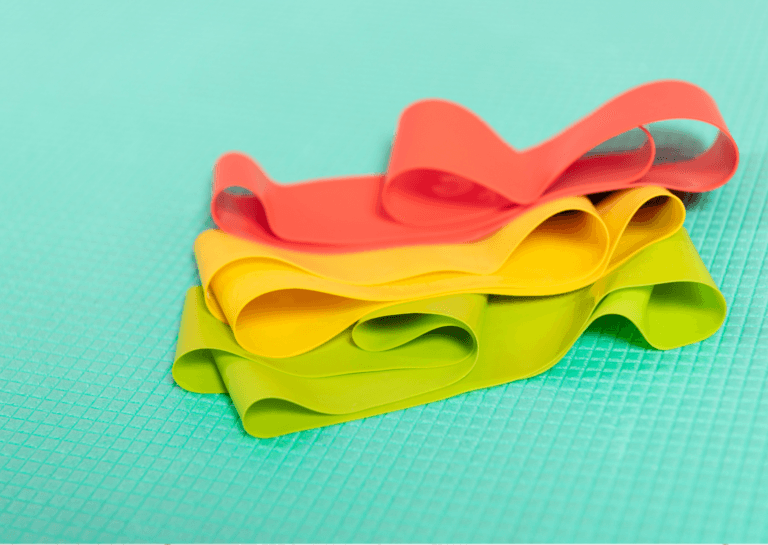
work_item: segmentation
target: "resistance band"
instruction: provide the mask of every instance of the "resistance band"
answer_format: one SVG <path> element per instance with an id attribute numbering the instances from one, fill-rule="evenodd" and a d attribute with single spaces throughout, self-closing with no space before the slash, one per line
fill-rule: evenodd
<path id="1" fill-rule="evenodd" d="M 301 354 L 324 343 L 367 314 L 396 302 L 460 293 L 529 296 L 552 295 L 575 290 L 593 283 L 650 244 L 671 236 L 682 227 L 686 211 L 681 201 L 665 189 L 651 186 L 614 192 L 593 205 L 587 197 L 566 197 L 531 209 L 485 239 L 468 243 L 401 247 L 357 253 L 325 255 L 302 253 L 248 241 L 217 230 L 203 232 L 194 245 L 208 309 L 216 317 L 230 325 L 239 344 L 249 352 L 272 357 L 285 357 Z"/>
<path id="2" fill-rule="evenodd" d="M 650 344 L 658 349 L 668 349 L 699 341 L 713 334 L 724 321 L 726 304 L 683 228 L 673 235 L 642 250 L 618 268 L 587 287 L 564 294 L 545 297 L 505 297 L 470 294 L 455 294 L 394 304 L 367 313 L 329 341 L 308 352 L 288 358 L 268 358 L 244 351 L 235 339 L 230 328 L 208 311 L 201 286 L 189 290 L 183 311 L 173 375 L 177 383 L 187 390 L 203 393 L 229 393 L 248 433 L 264 438 L 392 411 L 539 374 L 559 361 L 589 324 L 601 316 L 616 314 L 631 320 Z"/>
<path id="3" fill-rule="evenodd" d="M 212 217 L 221 230 L 277 247 L 315 253 L 339 253 L 405 245 L 467 242 L 487 236 L 533 206 L 562 197 L 650 185 L 690 192 L 708 191 L 725 183 L 734 174 L 738 161 L 738 150 L 713 99 L 702 88 L 680 81 L 663 81 L 646 84 L 621 94 L 551 139 L 524 151 L 514 150 L 477 116 L 461 106 L 442 100 L 422 100 L 406 108 L 400 117 L 387 171 L 382 175 L 352 176 L 288 185 L 275 184 L 252 159 L 241 153 L 225 153 L 214 166 Z M 650 132 L 644 125 L 671 119 L 697 120 L 718 128 L 719 135 L 705 152 L 686 160 L 672 160 L 657 150 Z M 639 129 L 644 136 L 642 145 L 627 150 L 600 152 L 596 147 L 622 134 Z"/>

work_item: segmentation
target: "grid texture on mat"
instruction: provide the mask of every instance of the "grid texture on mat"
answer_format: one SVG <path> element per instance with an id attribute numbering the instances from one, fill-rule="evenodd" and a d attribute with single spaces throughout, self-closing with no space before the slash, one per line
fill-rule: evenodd
<path id="1" fill-rule="evenodd" d="M 768 73 L 768 2 L 697 2 L 603 3 L 455 3 L 201 3 L 5 2 L 0 19 L 0 233 L 0 541 L 607 541 L 768 541 L 768 265 L 768 131 Z M 697 82 L 715 97 L 743 153 L 739 170 L 729 185 L 691 203 L 686 226 L 731 307 L 722 331 L 703 343 L 667 352 L 649 350 L 629 324 L 606 318 L 590 329 L 559 365 L 538 377 L 379 417 L 263 441 L 245 435 L 227 397 L 190 394 L 173 385 L 170 369 L 184 292 L 197 280 L 191 249 L 195 235 L 209 224 L 210 168 L 221 151 L 238 148 L 251 154 L 278 180 L 380 171 L 399 109 L 418 97 L 439 96 L 463 103 L 485 117 L 513 146 L 524 147 L 546 138 L 610 97 L 640 82 L 669 77 Z"/>

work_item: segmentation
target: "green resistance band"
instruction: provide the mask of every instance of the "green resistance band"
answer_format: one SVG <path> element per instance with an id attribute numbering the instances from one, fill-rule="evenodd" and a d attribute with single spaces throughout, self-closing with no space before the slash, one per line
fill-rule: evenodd
<path id="1" fill-rule="evenodd" d="M 309 352 L 286 358 L 268 358 L 246 352 L 235 342 L 231 329 L 208 312 L 201 287 L 189 289 L 183 312 L 172 377 L 182 388 L 199 393 L 229 393 L 248 434 L 266 438 L 407 408 L 471 391 L 537 375 L 557 364 L 591 322 L 605 315 L 622 315 L 631 321 L 654 348 L 669 349 L 703 340 L 714 333 L 724 321 L 727 306 L 684 228 L 671 237 L 648 247 L 614 271 L 585 288 L 559 295 L 540 297 L 507 297 L 478 294 L 458 294 L 401 303 L 371 312 L 336 337 Z"/>

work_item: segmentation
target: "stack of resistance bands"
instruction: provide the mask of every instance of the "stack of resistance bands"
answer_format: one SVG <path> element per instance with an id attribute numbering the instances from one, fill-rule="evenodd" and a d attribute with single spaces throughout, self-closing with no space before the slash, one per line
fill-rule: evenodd
<path id="1" fill-rule="evenodd" d="M 201 233 L 194 246 L 202 284 L 187 293 L 172 376 L 181 387 L 198 393 L 229 393 L 248 434 L 269 437 L 388 412 L 539 374 L 557 363 L 591 322 L 610 313 L 630 319 L 654 348 L 671 349 L 712 336 L 724 320 L 726 304 L 683 227 L 685 207 L 671 191 L 704 192 L 724 184 L 737 168 L 738 152 L 713 99 L 700 88 L 683 82 L 665 81 L 644 85 L 622 94 L 550 140 L 520 153 L 506 144 L 480 118 L 458 105 L 434 99 L 411 104 L 400 116 L 388 169 L 384 174 L 321 180 L 289 185 L 275 185 L 250 157 L 234 152 L 221 156 L 214 169 L 212 215 L 219 229 Z M 651 123 L 674 119 L 698 120 L 719 130 L 712 144 L 697 155 L 655 143 Z M 616 146 L 618 135 L 636 143 L 630 146 Z"/>

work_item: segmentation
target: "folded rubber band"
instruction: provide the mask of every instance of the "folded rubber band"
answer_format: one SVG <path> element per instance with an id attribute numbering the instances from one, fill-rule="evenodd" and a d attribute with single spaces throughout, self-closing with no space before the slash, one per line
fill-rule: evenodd
<path id="1" fill-rule="evenodd" d="M 669 238 L 648 247 L 596 283 L 576 291 L 549 297 L 490 297 L 474 294 L 458 294 L 396 304 L 371 312 L 322 346 L 296 357 L 276 359 L 258 356 L 241 349 L 229 328 L 206 309 L 202 287 L 190 288 L 183 311 L 173 375 L 180 387 L 199 393 L 229 393 L 247 432 L 258 437 L 270 437 L 397 410 L 539 374 L 554 365 L 564 355 L 588 325 L 601 316 L 616 314 L 629 318 L 653 347 L 667 349 L 700 341 L 714 333 L 724 321 L 726 304 L 683 228 Z"/>
<path id="2" fill-rule="evenodd" d="M 647 246 L 668 237 L 681 228 L 686 214 L 682 202 L 662 187 L 644 187 L 614 192 L 593 205 L 587 197 L 566 197 L 528 210 L 488 238 L 469 243 L 402 247 L 348 254 L 320 255 L 293 251 L 248 241 L 217 230 L 203 232 L 196 241 L 195 250 L 208 308 L 215 317 L 230 324 L 240 345 L 249 352 L 272 357 L 286 357 L 301 354 L 324 343 L 364 316 L 394 303 L 456 293 L 532 296 L 565 293 L 591 284 Z"/>
<path id="3" fill-rule="evenodd" d="M 240 153 L 226 153 L 215 164 L 211 210 L 214 221 L 224 231 L 274 246 L 307 252 L 336 253 L 404 245 L 466 242 L 487 236 L 533 206 L 562 197 L 650 185 L 690 192 L 708 191 L 725 183 L 735 173 L 739 154 L 713 99 L 700 87 L 680 81 L 662 81 L 639 86 L 616 97 L 553 138 L 522 152 L 512 148 L 476 115 L 458 105 L 440 100 L 422 100 L 406 108 L 400 117 L 387 171 L 384 175 L 353 176 L 288 185 L 274 184 L 253 160 Z M 715 126 L 720 132 L 710 148 L 690 160 L 660 162 L 651 133 L 642 125 L 673 119 L 695 120 Z M 600 153 L 594 148 L 617 136 L 639 128 L 645 135 L 644 143 L 635 149 Z"/>

